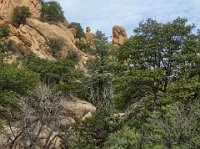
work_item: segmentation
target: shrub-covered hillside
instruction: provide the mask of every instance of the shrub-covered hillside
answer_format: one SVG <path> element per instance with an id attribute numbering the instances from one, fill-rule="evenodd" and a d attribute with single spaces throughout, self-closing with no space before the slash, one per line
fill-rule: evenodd
<path id="1" fill-rule="evenodd" d="M 67 38 L 49 35 L 43 42 L 43 49 L 49 57 L 39 57 L 35 51 L 23 49 L 9 36 L 13 34 L 9 24 L 0 26 L 0 149 L 11 149 L 89 149 L 200 149 L 200 41 L 200 33 L 195 31 L 195 25 L 190 25 L 187 19 L 179 17 L 165 24 L 153 19 L 148 19 L 142 22 L 135 28 L 132 36 L 126 40 L 124 44 L 116 46 L 109 42 L 105 34 L 98 30 L 92 37 L 89 42 L 84 42 L 84 36 L 89 35 L 84 33 L 80 24 L 73 22 L 67 26 L 58 27 L 58 23 L 63 23 L 65 19 L 60 5 L 56 2 L 48 2 L 40 1 L 41 7 L 41 18 L 33 23 L 45 24 L 58 29 L 55 33 L 56 35 L 61 28 L 67 32 L 71 29 L 76 31 L 76 40 L 72 47 L 66 46 Z M 28 7 L 15 7 L 12 22 L 16 31 L 22 27 L 30 29 L 31 13 Z M 84 54 L 89 56 L 82 68 L 78 67 Z M 43 40 L 42 34 L 40 34 L 41 44 Z M 68 54 L 62 52 L 67 49 Z M 20 40 L 26 39 L 21 36 Z M 27 46 L 29 42 L 25 40 Z"/>

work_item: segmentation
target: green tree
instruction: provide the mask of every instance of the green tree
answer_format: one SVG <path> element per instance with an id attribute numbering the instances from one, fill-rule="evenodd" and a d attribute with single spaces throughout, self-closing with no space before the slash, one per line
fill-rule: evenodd
<path id="1" fill-rule="evenodd" d="M 68 28 L 75 28 L 76 30 L 76 38 L 80 38 L 84 37 L 84 32 L 80 23 L 72 22 L 68 25 Z"/>
<path id="2" fill-rule="evenodd" d="M 31 14 L 28 7 L 22 6 L 23 7 L 18 7 L 14 8 L 13 12 L 12 21 L 13 25 L 17 27 L 21 26 L 20 25 L 20 24 L 24 24 L 26 20 L 26 18 L 30 17 L 31 15 Z"/>
<path id="3" fill-rule="evenodd" d="M 130 38 L 118 51 L 118 59 L 126 70 L 115 80 L 115 103 L 119 109 L 128 109 L 131 114 L 129 116 L 126 122 L 130 127 L 135 129 L 141 138 L 139 144 L 139 148 L 167 148 L 171 149 L 180 148 L 199 148 L 199 141 L 195 142 L 199 137 L 199 129 L 197 128 L 199 125 L 199 114 L 197 106 L 199 103 L 199 88 L 200 84 L 199 79 L 199 44 L 200 46 L 199 34 L 194 34 L 193 31 L 194 25 L 187 25 L 187 19 L 177 18 L 171 22 L 163 24 L 151 19 L 149 19 L 145 22 L 140 23 L 138 28 L 135 29 L 135 35 Z M 195 116 L 191 116 L 191 113 L 195 113 Z"/>
<path id="4" fill-rule="evenodd" d="M 5 37 L 9 35 L 9 32 L 7 27 L 3 27 L 1 28 L 0 29 L 0 38 Z"/>
<path id="5" fill-rule="evenodd" d="M 139 148 L 140 137 L 139 135 L 135 130 L 130 128 L 131 127 L 125 126 L 121 129 L 121 130 L 114 133 L 110 135 L 105 143 L 105 145 L 104 149 L 134 149 Z"/>
<path id="6" fill-rule="evenodd" d="M 33 72 L 27 69 L 18 67 L 17 64 L 9 64 L 5 63 L 5 59 L 6 59 L 5 55 L 1 53 L 0 56 L 0 68 L 1 66 L 0 73 L 0 118 L 8 118 L 9 108 L 10 109 L 14 109 L 18 108 L 17 96 L 20 95 L 25 96 L 23 95 L 28 95 L 31 90 L 35 87 L 38 82 L 38 75 Z"/>
<path id="7" fill-rule="evenodd" d="M 89 71 L 92 75 L 88 81 L 86 86 L 88 91 L 89 97 L 90 97 L 89 100 L 96 106 L 98 110 L 112 110 L 112 75 L 110 72 L 111 67 L 110 63 L 109 52 L 109 45 L 107 39 L 104 34 L 100 31 L 97 31 L 96 36 L 96 38 L 94 42 L 95 43 L 95 47 L 93 56 L 96 58 L 87 62 L 87 67 Z"/>
<path id="8" fill-rule="evenodd" d="M 52 2 L 42 2 L 42 6 L 41 17 L 43 21 L 50 22 L 63 22 L 65 18 L 61 7 L 59 3 L 55 1 L 50 1 Z"/>
<path id="9" fill-rule="evenodd" d="M 60 39 L 58 39 L 52 38 L 48 40 L 47 44 L 49 47 L 49 49 L 48 49 L 52 54 L 54 57 L 55 57 L 58 52 L 61 51 L 64 45 L 64 42 Z"/>
<path id="10" fill-rule="evenodd" d="M 21 60 L 23 60 L 23 64 L 29 69 L 34 72 L 38 73 L 40 78 L 40 81 L 46 84 L 51 85 L 55 85 L 57 89 L 58 89 L 66 93 L 73 93 L 85 99 L 85 94 L 83 91 L 83 86 L 82 82 L 83 82 L 85 78 L 83 72 L 77 69 L 75 69 L 75 61 L 68 59 L 58 59 L 57 61 L 53 61 L 44 59 L 41 59 L 37 57 L 33 54 L 28 54 Z"/>
<path id="11" fill-rule="evenodd" d="M 176 80 L 180 79 L 183 75 L 182 70 L 186 65 L 189 66 L 190 64 L 185 61 L 180 62 L 180 58 L 184 56 L 183 55 L 187 42 L 196 42 L 193 38 L 192 32 L 193 26 L 187 24 L 187 19 L 178 18 L 173 21 L 169 23 L 163 24 L 151 19 L 149 19 L 145 22 L 140 23 L 138 28 L 135 29 L 135 35 L 130 38 L 118 51 L 118 57 L 120 61 L 126 65 L 127 69 L 126 74 L 117 80 L 123 84 L 116 83 L 117 101 L 122 100 L 120 101 L 124 106 L 130 103 L 135 103 L 141 99 L 150 100 L 149 103 L 156 105 L 160 104 L 164 99 L 164 95 L 167 91 L 169 85 Z M 120 92 L 120 88 L 125 88 L 125 92 Z M 190 46 L 189 49 L 191 49 L 194 47 Z M 193 45 L 197 47 L 197 44 Z"/>
<path id="12" fill-rule="evenodd" d="M 116 131 L 120 126 L 115 123 L 111 123 L 108 121 L 111 121 L 110 114 L 104 111 L 99 111 L 101 112 L 97 112 L 90 118 L 88 118 L 84 121 L 83 122 L 79 121 L 75 124 L 72 126 L 71 131 L 67 131 L 66 134 L 65 138 L 63 138 L 63 148 L 78 148 L 76 149 L 83 148 L 91 149 L 102 148 L 104 145 L 104 143 L 111 132 Z M 69 138 L 75 138 L 74 140 L 70 140 Z"/>

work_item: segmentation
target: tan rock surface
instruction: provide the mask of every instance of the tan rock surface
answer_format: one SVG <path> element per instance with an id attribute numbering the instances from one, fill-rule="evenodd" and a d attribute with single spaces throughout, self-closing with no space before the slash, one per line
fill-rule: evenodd
<path id="1" fill-rule="evenodd" d="M 86 44 L 91 44 L 92 40 L 96 38 L 96 35 L 90 32 L 91 31 L 90 27 L 86 27 L 86 33 L 84 33 L 84 37 L 83 38 L 82 37 L 80 41 Z"/>
<path id="2" fill-rule="evenodd" d="M 27 25 L 20 25 L 20 27 L 18 28 L 13 27 L 15 26 L 9 25 L 10 32 L 10 36 L 9 39 L 13 41 L 14 41 L 15 45 L 24 53 L 28 51 L 26 50 L 29 50 L 37 55 L 38 57 L 46 59 L 53 59 L 53 57 L 48 53 L 44 50 L 45 48 L 46 39 L 33 28 Z"/>
<path id="3" fill-rule="evenodd" d="M 125 30 L 122 26 L 118 26 L 116 24 L 113 28 L 113 40 L 112 41 L 114 45 L 123 45 L 123 44 L 126 40 L 127 39 L 127 35 Z"/>
<path id="4" fill-rule="evenodd" d="M 61 101 L 61 106 L 62 104 L 63 108 L 73 112 L 77 118 L 83 118 L 86 117 L 84 116 L 89 117 L 89 115 L 92 115 L 95 111 L 96 113 L 96 107 L 94 107 L 91 103 L 77 99 L 73 101 L 64 101 L 66 100 Z"/>
<path id="5" fill-rule="evenodd" d="M 76 35 L 76 29 L 74 28 L 69 28 L 69 30 L 72 34 L 74 37 L 75 39 Z"/>
<path id="6" fill-rule="evenodd" d="M 0 3 L 0 18 L 1 18 L 7 21 L 11 22 L 12 18 L 12 14 L 15 7 L 20 6 L 24 6 L 29 7 L 29 9 L 32 14 L 32 16 L 30 17 L 39 18 L 41 15 L 41 6 L 39 0 L 1 0 Z"/>
<path id="7" fill-rule="evenodd" d="M 86 27 L 86 31 L 85 36 L 86 42 L 89 43 L 94 39 L 96 38 L 96 35 L 90 32 L 91 31 L 90 27 Z"/>
<path id="8" fill-rule="evenodd" d="M 65 56 L 66 56 L 68 51 L 71 50 L 75 50 L 75 51 L 79 50 L 77 49 L 69 35 L 71 34 L 69 30 L 67 28 L 56 26 L 58 25 L 51 24 L 44 22 L 42 22 L 38 20 L 30 18 L 28 18 L 26 22 L 26 24 L 33 28 L 42 36 L 46 38 L 56 38 L 60 39 L 64 41 L 65 45 L 62 52 L 64 55 Z"/>

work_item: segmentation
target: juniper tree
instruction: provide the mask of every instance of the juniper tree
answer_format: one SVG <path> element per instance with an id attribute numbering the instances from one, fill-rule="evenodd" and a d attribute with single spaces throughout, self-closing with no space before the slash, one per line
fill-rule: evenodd
<path id="1" fill-rule="evenodd" d="M 113 92 L 112 87 L 112 77 L 110 69 L 109 46 L 109 44 L 107 38 L 101 31 L 97 31 L 96 34 L 96 38 L 94 41 L 95 45 L 95 49 L 93 51 L 93 55 L 95 58 L 87 63 L 87 66 L 91 75 L 91 76 L 87 83 L 87 87 L 89 95 L 89 100 L 96 106 L 98 110 L 106 110 L 110 111 L 112 108 L 112 96 Z"/>

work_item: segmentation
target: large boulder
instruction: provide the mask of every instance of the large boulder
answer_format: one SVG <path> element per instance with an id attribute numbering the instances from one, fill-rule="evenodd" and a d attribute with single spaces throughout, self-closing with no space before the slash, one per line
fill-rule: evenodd
<path id="1" fill-rule="evenodd" d="M 9 22 L 13 21 L 12 20 L 12 16 L 14 8 L 18 6 L 24 6 L 29 7 L 29 9 L 32 15 L 30 16 L 34 18 L 39 18 L 41 15 L 41 5 L 39 1 L 40 0 L 1 0 L 0 3 L 0 18 L 5 20 Z"/>
<path id="2" fill-rule="evenodd" d="M 77 99 L 70 101 L 66 100 L 62 100 L 61 102 L 61 106 L 66 110 L 68 110 L 72 112 L 75 116 L 77 118 L 81 119 L 85 117 L 85 116 L 88 117 L 88 115 L 91 115 L 96 112 L 96 107 L 94 106 L 90 103 L 79 99 Z"/>
<path id="3" fill-rule="evenodd" d="M 117 26 L 116 24 L 113 28 L 113 44 L 118 46 L 123 45 L 127 38 L 127 35 L 125 29 L 121 26 Z"/>

